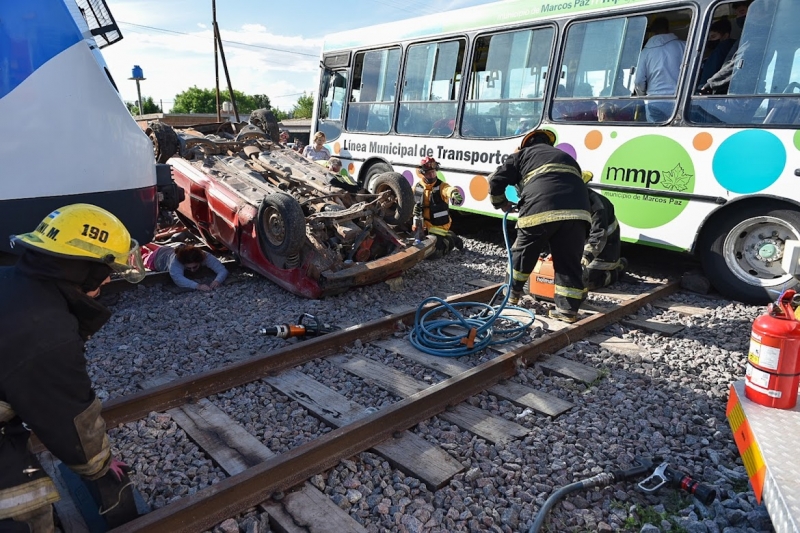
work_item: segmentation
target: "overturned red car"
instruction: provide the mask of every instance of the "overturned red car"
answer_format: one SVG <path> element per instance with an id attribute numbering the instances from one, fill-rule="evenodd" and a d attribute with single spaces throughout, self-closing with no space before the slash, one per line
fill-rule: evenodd
<path id="1" fill-rule="evenodd" d="M 432 253 L 435 246 L 435 236 L 417 242 L 405 231 L 412 214 L 414 198 L 410 185 L 401 174 L 387 172 L 376 179 L 374 193 L 349 192 L 341 187 L 336 175 L 267 137 L 262 129 L 246 124 L 217 124 L 174 131 L 162 124 L 155 123 L 148 130 L 156 149 L 156 157 L 172 165 L 174 182 L 186 193 L 176 213 L 183 223 L 212 249 L 232 251 L 243 265 L 263 275 L 292 293 L 311 298 L 318 298 L 396 277 Z"/>

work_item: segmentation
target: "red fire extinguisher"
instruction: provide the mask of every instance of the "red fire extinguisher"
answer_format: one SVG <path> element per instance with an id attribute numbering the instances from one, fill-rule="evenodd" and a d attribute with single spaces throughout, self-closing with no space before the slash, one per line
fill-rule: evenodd
<path id="1" fill-rule="evenodd" d="M 754 322 L 752 328 L 745 382 L 745 394 L 747 398 L 759 404 L 780 409 L 790 409 L 796 406 L 800 376 L 800 322 L 795 317 L 795 313 L 790 304 L 796 291 L 786 290 L 776 302 L 769 304 L 766 314 L 758 317 Z"/>

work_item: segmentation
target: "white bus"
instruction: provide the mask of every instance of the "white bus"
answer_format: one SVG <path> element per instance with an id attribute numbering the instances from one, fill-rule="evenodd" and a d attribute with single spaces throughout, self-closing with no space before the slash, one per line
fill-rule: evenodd
<path id="1" fill-rule="evenodd" d="M 101 206 L 120 218 L 137 241 L 145 243 L 151 240 L 155 231 L 159 205 L 159 184 L 176 194 L 168 165 L 157 167 L 151 141 L 137 124 L 121 99 L 99 50 L 123 38 L 103 0 L 25 0 L 21 1 L 0 1 L 0 116 L 4 127 L 0 150 L 0 251 L 10 251 L 8 235 L 32 230 L 52 210 L 68 204 L 83 202 Z"/>
<path id="2" fill-rule="evenodd" d="M 325 40 L 314 128 L 327 134 L 328 146 L 367 189 L 374 175 L 395 170 L 413 182 L 420 157 L 430 154 L 442 164 L 441 179 L 460 188 L 464 201 L 457 210 L 500 217 L 490 204 L 487 176 L 518 147 L 522 134 L 537 126 L 556 132 L 558 146 L 596 175 L 591 185 L 613 200 L 624 240 L 673 250 L 696 252 L 716 289 L 734 299 L 760 304 L 774 291 L 798 286 L 800 281 L 780 268 L 785 241 L 800 239 L 800 31 L 800 1 L 796 0 L 677 0 L 510 0 L 332 35 Z M 685 45 L 674 91 L 636 89 L 637 74 L 643 74 L 639 59 L 658 19 L 667 19 L 670 33 Z M 710 44 L 726 29 L 729 40 Z M 712 92 L 706 87 L 708 78 L 715 82 Z M 509 199 L 516 200 L 516 190 L 508 190 Z"/>

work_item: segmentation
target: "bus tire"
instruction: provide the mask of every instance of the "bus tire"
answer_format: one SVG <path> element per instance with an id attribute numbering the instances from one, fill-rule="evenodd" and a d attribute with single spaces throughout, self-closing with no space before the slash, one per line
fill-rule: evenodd
<path id="1" fill-rule="evenodd" d="M 757 203 L 731 210 L 714 219 L 703 229 L 698 246 L 700 259 L 705 273 L 714 287 L 727 298 L 749 304 L 761 305 L 773 300 L 784 289 L 799 289 L 800 280 L 784 272 L 780 265 L 785 240 L 800 240 L 800 210 L 785 205 Z M 761 254 L 771 253 L 776 259 L 768 263 Z"/>
<path id="2" fill-rule="evenodd" d="M 177 135 L 173 128 L 168 125 L 158 121 L 149 122 L 145 132 L 153 144 L 154 154 L 157 163 L 164 164 L 170 158 L 176 154 L 179 150 L 180 143 Z"/>
<path id="3" fill-rule="evenodd" d="M 379 175 L 394 172 L 394 170 L 388 163 L 378 162 L 370 166 L 365 175 L 363 185 L 368 192 L 374 194 L 375 192 L 375 178 Z"/>
<path id="4" fill-rule="evenodd" d="M 393 200 L 392 205 L 385 210 L 384 220 L 391 225 L 401 225 L 411 220 L 415 201 L 413 192 L 410 185 L 404 176 L 395 172 L 387 172 L 378 175 L 373 179 L 374 187 L 374 194 L 379 194 L 390 189 L 393 194 Z"/>
<path id="5" fill-rule="evenodd" d="M 274 254 L 286 257 L 298 253 L 305 241 L 306 235 L 306 223 L 304 214 L 298 201 L 293 197 L 287 194 L 279 192 L 266 195 L 259 206 L 257 232 L 259 241 L 264 249 Z"/>

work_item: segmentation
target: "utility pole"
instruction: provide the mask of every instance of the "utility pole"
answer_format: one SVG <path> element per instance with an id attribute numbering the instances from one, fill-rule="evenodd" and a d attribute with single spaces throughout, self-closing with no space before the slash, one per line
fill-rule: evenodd
<path id="1" fill-rule="evenodd" d="M 221 109 L 220 100 L 219 77 L 218 54 L 217 28 L 216 9 L 216 0 L 212 0 L 212 24 L 214 31 L 214 62 L 215 70 L 216 106 L 217 122 L 221 122 Z"/>

